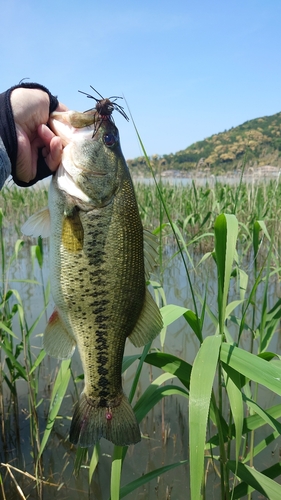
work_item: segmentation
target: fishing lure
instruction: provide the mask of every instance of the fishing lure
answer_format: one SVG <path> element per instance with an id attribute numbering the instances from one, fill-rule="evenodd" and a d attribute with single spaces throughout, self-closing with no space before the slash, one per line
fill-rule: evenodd
<path id="1" fill-rule="evenodd" d="M 92 95 L 88 93 L 79 90 L 79 92 L 96 101 L 96 107 L 91 109 L 96 109 L 102 120 L 110 119 L 109 120 L 113 121 L 112 114 L 114 110 L 118 111 L 128 122 L 129 118 L 125 112 L 124 108 L 115 101 L 118 99 L 124 99 L 119 96 L 112 96 L 108 98 L 104 98 L 97 90 L 90 85 L 92 89 L 102 99 L 98 99 Z M 92 110 L 87 110 L 90 111 Z"/>

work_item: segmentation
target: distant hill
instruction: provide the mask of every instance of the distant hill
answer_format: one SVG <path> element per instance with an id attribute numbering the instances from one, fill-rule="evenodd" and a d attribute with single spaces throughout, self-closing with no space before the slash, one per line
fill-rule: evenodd
<path id="1" fill-rule="evenodd" d="M 211 137 L 195 143 L 185 149 L 174 154 L 164 155 L 155 155 L 150 159 L 157 171 L 175 170 L 180 171 L 191 171 L 189 170 L 207 171 L 218 174 L 240 169 L 243 163 L 246 152 L 246 169 L 251 168 L 251 170 L 264 165 L 269 165 L 281 167 L 281 111 L 271 116 L 267 116 L 247 121 L 241 125 L 224 132 L 212 135 Z M 141 173 L 147 170 L 143 156 L 132 160 L 128 161 L 129 166 L 136 167 Z"/>

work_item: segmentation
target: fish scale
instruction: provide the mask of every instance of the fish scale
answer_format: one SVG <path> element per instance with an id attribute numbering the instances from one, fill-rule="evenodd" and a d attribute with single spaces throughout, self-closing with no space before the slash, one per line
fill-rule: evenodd
<path id="1" fill-rule="evenodd" d="M 55 132 L 61 131 L 61 123 L 68 123 L 72 129 L 72 134 L 63 152 L 62 163 L 51 183 L 49 195 L 51 283 L 52 292 L 56 308 L 48 323 L 44 335 L 44 347 L 49 354 L 64 359 L 70 357 L 77 345 L 79 351 L 84 373 L 84 389 L 75 408 L 70 430 L 70 439 L 72 443 L 88 447 L 104 437 L 117 445 L 137 444 L 141 437 L 138 423 L 131 406 L 123 392 L 121 372 L 125 345 L 127 337 L 138 347 L 154 339 L 162 327 L 161 314 L 146 287 L 144 256 L 144 234 L 130 174 L 120 148 L 118 130 L 109 118 L 102 120 L 98 127 L 96 114 L 94 120 L 95 134 L 91 133 L 88 115 L 85 129 L 73 133 L 73 112 L 53 114 L 51 125 Z M 155 251 L 152 234 L 146 247 Z M 82 123 L 84 119 L 82 114 L 77 122 Z M 147 261 L 152 262 L 154 257 L 148 256 Z M 37 228 L 40 219 L 35 217 Z"/>

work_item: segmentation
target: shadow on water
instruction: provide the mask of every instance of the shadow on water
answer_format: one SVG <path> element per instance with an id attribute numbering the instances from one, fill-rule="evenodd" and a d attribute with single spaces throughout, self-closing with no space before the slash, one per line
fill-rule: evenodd
<path id="1" fill-rule="evenodd" d="M 76 449 L 68 442 L 68 434 L 73 406 L 76 399 L 75 385 L 71 382 L 61 407 L 60 412 L 43 457 L 44 476 L 46 480 L 44 487 L 44 499 L 55 499 L 64 500 L 85 499 L 108 500 L 110 493 L 110 476 L 113 445 L 105 440 L 101 439 L 101 458 L 90 485 L 88 481 L 88 468 L 82 468 L 78 477 L 73 474 Z M 122 479 L 122 486 L 146 473 L 162 466 L 188 458 L 187 399 L 169 395 L 164 401 L 164 406 L 160 403 L 155 406 L 141 424 L 142 442 L 134 446 L 130 446 L 124 464 Z M 26 382 L 18 378 L 17 384 L 17 403 L 12 400 L 8 386 L 5 383 L 3 397 L 5 413 L 2 417 L 2 432 L 5 426 L 5 439 L 0 439 L 0 461 L 16 468 L 8 470 L 5 466 L 0 467 L 5 489 L 7 500 L 16 500 L 20 497 L 11 473 L 27 498 L 38 499 L 34 474 L 34 464 L 30 442 L 30 424 Z M 31 264 L 28 248 L 22 252 L 22 258 L 16 261 L 10 276 L 11 285 L 18 290 L 22 298 L 26 315 L 31 325 L 43 307 L 42 286 L 16 281 L 28 278 L 41 282 L 41 275 L 37 267 Z M 183 499 L 189 496 L 189 477 L 187 465 L 183 465 L 153 480 L 126 497 L 130 500 L 141 499 Z M 192 363 L 199 347 L 199 342 L 182 318 L 169 327 L 165 341 L 165 351 Z M 163 275 L 167 302 L 177 304 L 193 309 L 185 273 L 181 260 L 176 257 L 166 268 Z M 60 362 L 46 357 L 40 370 L 39 397 L 42 401 L 38 408 L 40 433 L 43 434 L 46 424 L 52 384 Z M 216 284 L 215 269 L 211 259 L 190 272 L 195 289 L 203 296 L 204 288 L 208 287 L 208 296 L 213 298 L 208 305 L 215 310 Z M 268 467 L 275 462 L 281 448 L 281 441 L 279 437 L 259 457 L 256 466 L 263 468 Z M 219 498 L 220 481 L 209 461 L 206 473 L 210 479 L 206 498 L 210 500 Z M 142 370 L 137 393 L 138 398 L 154 379 L 160 374 L 160 370 L 152 368 Z M 32 349 L 37 355 L 42 345 L 42 334 L 47 320 L 43 315 L 31 339 Z M 278 396 L 269 396 L 268 392 L 259 389 L 259 401 L 265 408 L 279 402 Z M 136 367 L 134 363 L 124 375 L 124 390 L 128 395 Z M 279 284 L 272 281 L 268 299 L 270 308 L 276 297 L 280 293 Z M 79 355 L 75 352 L 72 363 L 73 377 L 80 375 L 82 371 Z M 43 280 L 47 285 L 49 265 L 47 247 L 43 268 Z M 274 344 L 269 347 L 274 352 L 280 352 L 280 334 L 274 336 Z M 207 317 L 205 327 L 206 336 L 213 333 L 213 324 Z M 128 341 L 125 354 L 134 354 L 142 351 L 135 349 Z M 246 332 L 241 341 L 245 349 L 250 345 L 250 337 Z M 233 288 L 230 292 L 229 300 L 233 300 L 237 294 L 237 290 Z M 47 309 L 47 317 L 52 313 L 53 305 L 51 300 Z M 161 348 L 159 339 L 155 339 L 154 348 Z M 14 323 L 14 333 L 19 336 L 18 325 Z M 257 441 L 263 437 L 257 432 Z M 253 499 L 262 498 L 253 494 Z M 200 256 L 195 258 L 199 262 Z M 267 429 L 262 431 L 268 434 Z"/>

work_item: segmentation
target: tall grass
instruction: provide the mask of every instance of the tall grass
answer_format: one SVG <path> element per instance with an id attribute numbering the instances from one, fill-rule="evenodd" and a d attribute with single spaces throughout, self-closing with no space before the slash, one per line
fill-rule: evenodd
<path id="1" fill-rule="evenodd" d="M 162 332 L 160 349 L 148 345 L 140 352 L 124 357 L 123 372 L 134 367 L 129 397 L 141 426 L 158 403 L 176 396 L 188 401 L 188 412 L 184 417 L 189 429 L 189 456 L 187 472 L 191 500 L 213 498 L 211 469 L 218 480 L 220 490 L 215 492 L 216 498 L 226 499 L 251 498 L 255 493 L 274 500 L 281 498 L 281 488 L 277 479 L 281 471 L 279 459 L 258 469 L 259 457 L 280 435 L 281 404 L 273 404 L 263 408 L 259 395 L 261 388 L 271 395 L 281 395 L 281 367 L 279 354 L 272 351 L 273 339 L 280 332 L 281 300 L 277 295 L 272 304 L 269 300 L 270 284 L 280 276 L 280 231 L 281 189 L 277 181 L 256 186 L 242 184 L 236 187 L 218 184 L 211 186 L 172 187 L 161 183 L 154 186 L 137 185 L 137 196 L 144 225 L 155 231 L 160 241 L 160 273 L 150 283 L 160 304 L 165 330 L 181 317 L 185 322 L 186 335 L 192 336 L 197 351 L 191 363 L 166 349 L 167 331 Z M 23 300 L 11 281 L 11 270 L 17 263 L 24 244 L 17 237 L 20 225 L 33 208 L 33 190 L 8 189 L 2 191 L 6 211 L 1 220 L 1 254 L 2 260 L 0 325 L 1 343 L 1 388 L 0 409 L 2 416 L 2 466 L 0 480 L 3 498 L 11 499 L 12 490 L 26 499 L 31 488 L 24 482 L 25 464 L 17 461 L 15 466 L 8 449 L 11 442 L 21 443 L 18 385 L 19 381 L 27 385 L 30 452 L 34 470 L 29 473 L 36 488 L 37 499 L 52 488 L 64 491 L 63 470 L 71 465 L 75 474 L 87 470 L 89 491 L 96 491 L 95 479 L 100 475 L 98 464 L 104 460 L 104 442 L 89 450 L 74 449 L 68 444 L 65 417 L 70 418 L 69 408 L 65 416 L 61 405 L 77 391 L 82 378 L 69 361 L 62 362 L 55 370 L 55 375 L 50 382 L 51 394 L 44 399 L 40 390 L 40 373 L 46 362 L 44 350 L 34 353 L 31 344 L 32 334 L 47 309 L 49 290 L 46 284 L 41 289 L 44 299 L 44 307 L 31 325 Z M 135 478 L 124 484 L 123 477 L 130 457 L 139 452 L 137 447 L 115 447 L 111 449 L 110 498 L 116 500 L 126 497 L 135 498 L 139 490 L 171 470 L 175 476 L 178 467 L 187 467 L 187 458 L 182 455 L 148 471 L 134 470 Z M 167 304 L 168 286 L 165 282 L 165 266 L 172 266 L 180 257 L 184 264 L 188 307 L 183 303 Z M 66 450 L 58 481 L 52 474 L 48 476 L 49 442 L 61 432 L 58 445 Z M 32 243 L 30 254 L 34 256 L 40 283 L 45 283 L 42 268 L 44 260 L 43 245 L 41 241 Z M 140 376 L 152 366 L 160 370 L 145 390 L 139 394 Z M 216 285 L 209 289 L 206 270 L 200 283 L 200 270 L 209 266 L 216 271 Z M 46 194 L 38 195 L 38 210 L 46 201 Z M 94 498 L 106 499 L 102 487 Z M 246 350 L 243 340 L 247 336 L 250 340 Z M 173 498 L 171 491 L 167 490 L 164 498 Z M 44 422 L 39 411 L 44 404 Z M 12 220 L 15 227 L 13 235 L 10 229 Z M 165 407 L 161 406 L 163 417 L 165 424 Z M 4 244 L 10 238 L 9 248 Z M 205 328 L 209 321 L 211 328 Z"/>
<path id="2" fill-rule="evenodd" d="M 160 179 L 158 183 L 161 188 L 162 201 L 156 184 L 147 185 L 136 180 L 135 185 L 140 213 L 144 226 L 153 230 L 159 228 L 158 232 L 163 231 L 163 236 L 167 237 L 171 232 L 165 225 L 168 221 L 163 208 L 163 199 L 167 206 L 170 218 L 181 230 L 187 244 L 196 243 L 200 252 L 212 247 L 213 241 L 208 243 L 207 235 L 213 228 L 216 217 L 222 213 L 229 214 L 235 214 L 239 222 L 240 229 L 238 245 L 241 238 L 246 239 L 249 243 L 251 236 L 250 232 L 256 220 L 266 221 L 267 230 L 275 232 L 276 246 L 280 244 L 280 237 L 279 224 L 281 213 L 281 184 L 278 178 L 264 182 L 242 183 L 240 187 L 236 185 L 229 185 L 214 181 L 198 186 L 194 180 L 191 185 L 170 185 Z M 30 215 L 47 205 L 47 187 L 26 189 L 21 189 L 14 186 L 7 186 L 1 192 L 1 205 L 5 221 L 5 238 L 12 237 L 22 238 L 20 227 Z M 162 259 L 162 253 L 158 258 Z"/>

